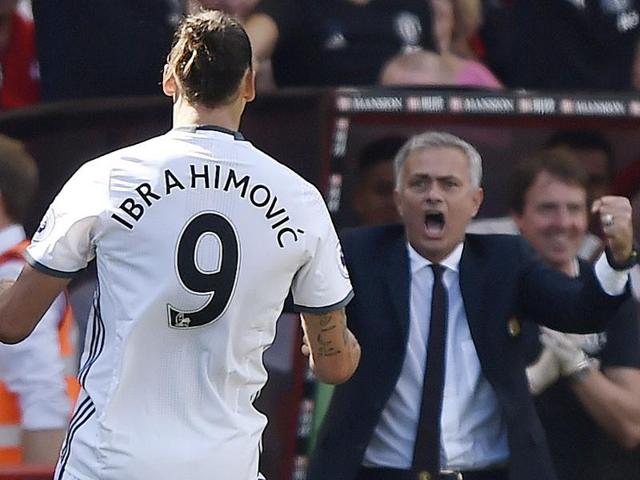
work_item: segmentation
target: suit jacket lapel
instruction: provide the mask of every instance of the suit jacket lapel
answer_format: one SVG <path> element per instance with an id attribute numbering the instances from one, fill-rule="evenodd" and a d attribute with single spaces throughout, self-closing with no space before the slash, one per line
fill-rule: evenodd
<path id="1" fill-rule="evenodd" d="M 396 320 L 399 324 L 401 333 L 405 338 L 408 332 L 410 309 L 409 305 L 410 293 L 410 283 L 411 277 L 406 240 L 403 235 L 394 241 L 387 257 L 386 272 L 387 285 L 389 289 L 389 295 L 392 300 L 394 308 Z"/>

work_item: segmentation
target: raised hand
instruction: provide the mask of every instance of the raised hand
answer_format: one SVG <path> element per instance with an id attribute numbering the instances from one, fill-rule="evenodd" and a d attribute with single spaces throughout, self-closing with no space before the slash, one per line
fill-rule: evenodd
<path id="1" fill-rule="evenodd" d="M 616 263 L 621 264 L 625 264 L 632 254 L 633 246 L 632 207 L 627 197 L 617 196 L 604 196 L 594 201 L 591 209 L 592 213 L 599 216 L 607 245 Z"/>

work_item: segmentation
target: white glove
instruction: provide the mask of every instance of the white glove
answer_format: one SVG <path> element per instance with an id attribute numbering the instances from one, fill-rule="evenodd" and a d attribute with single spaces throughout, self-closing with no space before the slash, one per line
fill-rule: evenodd
<path id="1" fill-rule="evenodd" d="M 551 350 L 544 348 L 540 356 L 537 361 L 526 369 L 530 392 L 534 395 L 538 395 L 551 385 L 556 382 L 560 375 L 560 367 L 558 359 Z"/>
<path id="2" fill-rule="evenodd" d="M 560 368 L 560 374 L 563 376 L 571 376 L 583 368 L 591 366 L 591 360 L 578 344 L 582 344 L 584 340 L 581 335 L 575 335 L 559 332 L 545 327 L 541 327 L 540 339 L 545 348 L 550 350 L 557 358 Z"/>
<path id="3" fill-rule="evenodd" d="M 594 333 L 590 334 L 584 334 L 566 333 L 555 331 L 546 327 L 540 327 L 541 331 L 549 331 L 563 336 L 577 347 L 584 351 L 588 356 L 597 355 L 602 349 L 606 341 L 603 337 L 603 334 Z"/>

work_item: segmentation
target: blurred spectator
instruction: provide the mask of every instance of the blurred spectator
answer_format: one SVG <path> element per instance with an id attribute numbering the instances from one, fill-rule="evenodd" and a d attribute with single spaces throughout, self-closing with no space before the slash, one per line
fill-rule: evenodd
<path id="1" fill-rule="evenodd" d="M 93 0 L 89 2 L 81 2 L 74 0 L 33 0 L 33 12 L 35 21 L 38 52 L 41 67 L 42 99 L 46 101 L 99 97 L 147 95 L 157 95 L 163 67 L 171 42 L 173 30 L 184 8 L 181 0 Z"/>
<path id="2" fill-rule="evenodd" d="M 18 10 L 18 0 L 0 0 L 0 109 L 5 109 L 28 106 L 39 101 L 40 92 L 39 81 L 39 70 L 36 52 L 34 28 L 33 21 Z"/>
<path id="3" fill-rule="evenodd" d="M 17 345 L 0 344 L 0 465 L 24 463 L 39 464 L 55 464 L 71 410 L 71 399 L 77 395 L 78 387 L 74 377 L 75 359 L 70 337 L 72 322 L 71 313 L 62 294 L 57 298 L 28 339 Z M 28 242 L 20 222 L 24 219 L 37 184 L 37 169 L 34 161 L 19 142 L 0 135 L 0 280 L 13 280 L 18 276 L 24 264 L 22 253 Z M 65 383 L 65 372 L 70 375 Z"/>
<path id="4" fill-rule="evenodd" d="M 449 52 L 442 54 L 421 50 L 394 56 L 383 68 L 380 78 L 380 84 L 384 86 L 440 85 L 468 87 L 476 87 L 502 89 L 500 81 L 482 64 L 478 62 L 461 58 Z"/>
<path id="5" fill-rule="evenodd" d="M 393 160 L 396 154 L 405 142 L 407 138 L 396 136 L 391 137 L 384 137 L 367 144 L 359 154 L 352 205 L 357 215 L 359 225 L 376 225 L 388 223 L 397 223 L 399 219 L 393 196 L 395 185 L 393 166 Z"/>
<path id="6" fill-rule="evenodd" d="M 475 59 L 476 55 L 471 46 L 471 40 L 477 33 L 482 23 L 482 5 L 480 0 L 431 0 L 434 18 L 435 33 L 438 52 L 450 52 L 463 58 Z"/>
<path id="7" fill-rule="evenodd" d="M 546 432 L 554 465 L 560 480 L 591 480 L 640 478 L 640 471 L 633 467 L 633 455 L 627 452 L 640 444 L 640 327 L 634 302 L 630 300 L 607 325 L 605 333 L 585 335 L 567 334 L 523 322 L 524 345 L 533 364 L 527 370 L 532 392 L 537 395 L 536 406 Z M 521 233 L 549 265 L 573 277 L 578 276 L 581 269 L 588 268 L 586 262 L 578 262 L 577 251 L 587 230 L 588 207 L 587 202 L 588 175 L 572 155 L 544 150 L 521 163 L 515 170 L 512 203 L 512 213 Z M 602 445 L 615 447 L 616 454 L 609 457 Z M 626 455 L 628 467 L 622 469 L 620 462 Z"/>
<path id="8" fill-rule="evenodd" d="M 640 0 L 487 0 L 485 4 L 485 11 L 482 37 L 486 51 L 488 65 L 509 88 L 548 89 L 618 90 L 631 88 L 633 57 L 640 27 Z"/>
<path id="9" fill-rule="evenodd" d="M 253 15 L 247 20 L 246 27 L 252 41 L 255 56 L 259 63 L 271 58 L 275 82 L 278 87 L 305 86 L 374 85 L 384 62 L 398 52 L 419 48 L 435 49 L 431 10 L 426 0 L 262 0 Z"/>
<path id="10" fill-rule="evenodd" d="M 446 85 L 472 87 L 502 88 L 502 84 L 485 65 L 475 60 L 461 56 L 457 52 L 463 51 L 466 57 L 472 56 L 468 41 L 480 21 L 479 2 L 475 0 L 431 0 L 435 23 L 435 34 L 438 50 L 434 51 L 419 50 L 398 53 L 385 64 L 380 75 L 380 83 L 385 86 L 438 85 Z"/>
<path id="11" fill-rule="evenodd" d="M 558 153 L 571 155 L 586 171 L 588 180 L 587 191 L 587 200 L 589 205 L 595 199 L 610 193 L 610 187 L 613 175 L 614 163 L 614 153 L 613 146 L 603 134 L 596 130 L 558 130 L 547 139 L 544 145 L 545 149 Z M 602 235 L 601 226 L 598 218 L 590 215 L 588 219 L 589 223 L 589 232 L 582 236 L 582 242 L 577 256 L 586 260 L 591 260 L 601 253 L 603 246 L 601 239 Z M 511 217 L 501 217 L 497 218 L 486 218 L 474 220 L 468 229 L 470 233 L 498 233 L 517 234 L 518 230 Z"/>

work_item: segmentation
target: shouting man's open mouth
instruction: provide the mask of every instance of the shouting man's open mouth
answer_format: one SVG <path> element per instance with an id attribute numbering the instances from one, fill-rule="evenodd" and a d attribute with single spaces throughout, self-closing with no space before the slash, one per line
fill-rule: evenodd
<path id="1" fill-rule="evenodd" d="M 431 238 L 440 238 L 443 232 L 445 224 L 445 217 L 443 213 L 439 211 L 428 211 L 425 215 L 425 222 L 426 231 L 427 235 Z"/>

